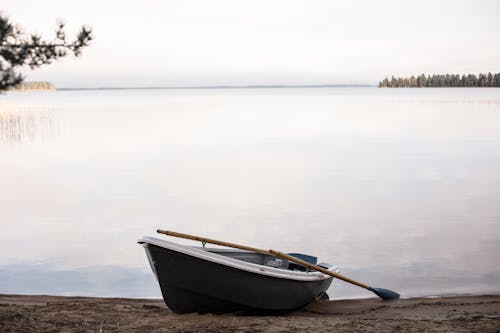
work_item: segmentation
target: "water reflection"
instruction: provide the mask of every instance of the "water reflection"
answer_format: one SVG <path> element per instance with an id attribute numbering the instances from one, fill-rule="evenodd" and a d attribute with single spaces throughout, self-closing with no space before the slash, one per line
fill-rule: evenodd
<path id="1" fill-rule="evenodd" d="M 28 265 L 24 264 L 0 265 L 0 292 L 8 294 L 38 294 L 43 293 L 51 295 L 70 295 L 93 296 L 98 295 L 107 297 L 159 298 L 157 283 L 154 277 L 150 273 L 126 267 L 106 266 L 95 266 L 69 270 L 56 267 L 50 264 L 42 263 Z"/>
<path id="2" fill-rule="evenodd" d="M 115 91 L 57 92 L 49 96 L 31 94 L 6 96 L 10 114 L 24 113 L 20 122 L 36 124 L 35 137 L 40 138 L 41 113 L 47 111 L 57 134 L 56 118 L 65 133 L 33 146 L 24 134 L 13 150 L 0 153 L 0 221 L 3 236 L 0 248 L 0 291 L 100 294 L 102 284 L 115 296 L 139 296 L 141 283 L 151 286 L 150 269 L 137 239 L 162 228 L 259 247 L 312 254 L 341 267 L 343 273 L 365 283 L 397 290 L 404 296 L 455 293 L 499 292 L 500 208 L 500 90 L 463 90 L 286 89 L 282 90 L 180 91 Z M 330 290 L 334 297 L 372 296 L 339 282 Z M 28 269 L 33 280 L 40 276 L 44 283 L 14 282 Z M 62 283 L 68 271 L 75 283 Z M 135 292 L 126 294 L 127 283 Z M 131 282 L 127 274 L 142 282 Z"/>
<path id="3" fill-rule="evenodd" d="M 40 294 L 121 297 L 148 298 L 161 298 L 161 293 L 156 280 L 150 271 L 124 266 L 89 266 L 67 269 L 46 263 L 34 263 L 30 264 L 18 264 L 0 265 L 0 293 L 25 294 Z M 494 268 L 491 272 L 483 273 L 470 270 L 450 269 L 446 267 L 429 264 L 417 264 L 398 269 L 389 270 L 378 267 L 368 267 L 360 269 L 344 268 L 342 274 L 357 280 L 403 292 L 403 297 L 436 296 L 470 293 L 480 293 L 485 294 L 498 293 L 498 278 L 500 270 Z M 328 292 L 331 298 L 360 298 L 373 297 L 370 293 L 341 281 L 334 280 Z"/>
<path id="4" fill-rule="evenodd" d="M 50 112 L 46 111 L 21 110 L 13 111 L 8 111 L 0 110 L 0 142 L 9 144 L 27 142 L 37 142 L 46 140 L 54 137 L 57 132 L 57 125 L 53 116 Z"/>

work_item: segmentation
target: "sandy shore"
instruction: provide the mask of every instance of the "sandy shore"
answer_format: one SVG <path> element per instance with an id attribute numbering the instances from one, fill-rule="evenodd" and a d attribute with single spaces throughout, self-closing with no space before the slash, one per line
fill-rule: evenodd
<path id="1" fill-rule="evenodd" d="M 0 332 L 204 332 L 300 332 L 304 331 L 319 332 L 350 332 L 354 331 L 381 332 L 403 331 L 474 332 L 500 332 L 500 295 L 492 296 L 472 296 L 437 298 L 419 298 L 407 299 L 391 302 L 384 302 L 374 299 L 329 301 L 313 303 L 301 310 L 279 315 L 233 314 L 218 315 L 204 314 L 194 314 L 178 315 L 171 312 L 161 300 L 76 297 L 10 295 L 0 295 Z"/>

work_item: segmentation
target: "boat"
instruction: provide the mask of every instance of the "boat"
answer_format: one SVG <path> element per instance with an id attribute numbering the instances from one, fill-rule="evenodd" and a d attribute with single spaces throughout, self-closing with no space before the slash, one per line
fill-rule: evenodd
<path id="1" fill-rule="evenodd" d="M 318 298 L 327 298 L 326 292 L 332 281 L 332 276 L 305 267 L 268 253 L 261 253 L 238 249 L 217 248 L 202 246 L 188 246 L 152 237 L 144 237 L 138 241 L 144 248 L 151 268 L 159 284 L 165 304 L 175 313 L 222 313 L 239 311 L 262 312 L 275 312 L 288 311 L 300 308 Z M 292 256 L 316 265 L 317 257 L 294 253 Z M 318 266 L 333 272 L 337 271 L 335 266 L 321 262 Z"/>

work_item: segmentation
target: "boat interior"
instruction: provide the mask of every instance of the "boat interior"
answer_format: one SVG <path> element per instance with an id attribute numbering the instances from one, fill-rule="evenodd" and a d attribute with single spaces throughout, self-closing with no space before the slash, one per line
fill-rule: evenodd
<path id="1" fill-rule="evenodd" d="M 270 254 L 265 254 L 247 251 L 224 249 L 201 247 L 205 251 L 239 260 L 260 265 L 282 269 L 298 271 L 309 271 L 311 270 L 303 266 L 275 256 Z M 296 253 L 287 253 L 290 255 L 313 264 L 317 264 L 317 258 L 312 256 Z"/>

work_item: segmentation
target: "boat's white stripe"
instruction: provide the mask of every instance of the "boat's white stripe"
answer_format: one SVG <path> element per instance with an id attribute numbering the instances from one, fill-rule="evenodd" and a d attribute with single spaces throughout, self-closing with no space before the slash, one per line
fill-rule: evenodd
<path id="1" fill-rule="evenodd" d="M 251 272 L 278 278 L 283 278 L 304 281 L 315 281 L 329 278 L 331 276 L 318 272 L 306 272 L 285 270 L 267 266 L 251 263 L 205 251 L 195 247 L 183 245 L 152 237 L 145 236 L 138 242 L 150 244 L 165 248 L 192 256 L 198 258 L 220 264 Z"/>

